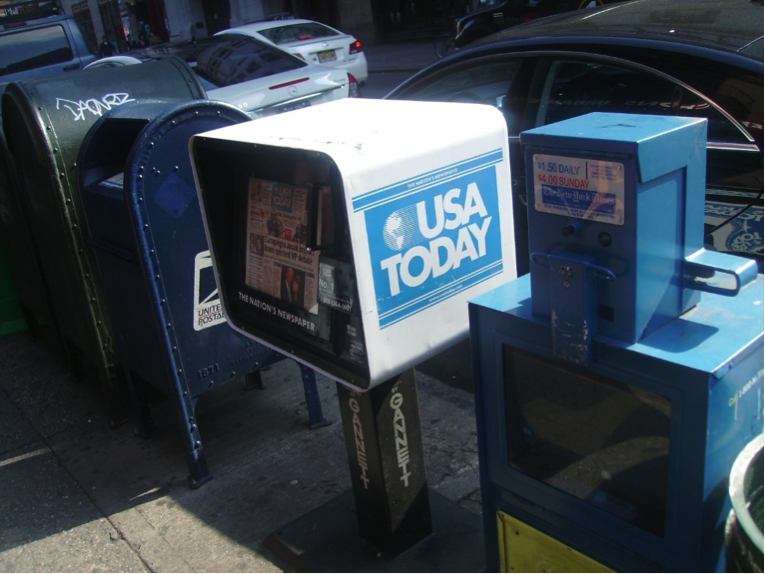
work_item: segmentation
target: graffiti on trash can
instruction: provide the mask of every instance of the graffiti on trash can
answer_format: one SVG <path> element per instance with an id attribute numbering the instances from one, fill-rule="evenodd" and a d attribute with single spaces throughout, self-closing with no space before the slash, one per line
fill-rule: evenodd
<path id="1" fill-rule="evenodd" d="M 95 116 L 100 117 L 105 113 L 116 107 L 125 103 L 135 101 L 126 93 L 111 93 L 103 96 L 100 100 L 93 98 L 77 101 L 61 98 L 56 98 L 56 109 L 60 110 L 64 108 L 68 109 L 72 112 L 74 121 L 86 120 L 85 112 L 89 112 Z"/>

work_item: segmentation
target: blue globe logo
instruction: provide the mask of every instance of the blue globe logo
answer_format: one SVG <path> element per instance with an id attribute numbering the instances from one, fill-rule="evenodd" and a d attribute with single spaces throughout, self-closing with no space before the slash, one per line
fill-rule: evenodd
<path id="1" fill-rule="evenodd" d="M 405 208 L 395 211 L 388 216 L 383 227 L 383 239 L 387 247 L 394 251 L 402 251 L 415 244 L 423 238 L 419 230 L 417 221 L 416 206 L 410 206 Z"/>

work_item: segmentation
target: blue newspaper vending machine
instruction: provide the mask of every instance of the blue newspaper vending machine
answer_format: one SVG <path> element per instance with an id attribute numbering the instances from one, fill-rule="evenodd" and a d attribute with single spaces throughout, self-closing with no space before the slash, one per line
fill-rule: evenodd
<path id="1" fill-rule="evenodd" d="M 705 178 L 706 119 L 605 114 L 591 114 L 522 133 L 527 172 L 531 272 L 469 303 L 488 571 L 717 571 L 724 567 L 724 524 L 731 506 L 726 495 L 729 472 L 737 453 L 763 430 L 763 281 L 753 261 L 702 249 Z"/>

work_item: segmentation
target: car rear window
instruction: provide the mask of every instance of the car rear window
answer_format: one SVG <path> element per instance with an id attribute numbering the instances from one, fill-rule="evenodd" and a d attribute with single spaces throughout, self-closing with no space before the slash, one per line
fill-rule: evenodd
<path id="1" fill-rule="evenodd" d="M 73 52 L 63 28 L 58 24 L 45 27 L 25 30 L 0 36 L 0 74 L 15 73 L 71 61 L 74 57 Z"/>
<path id="2" fill-rule="evenodd" d="M 315 39 L 329 37 L 338 35 L 336 31 L 321 24 L 317 23 L 301 23 L 299 24 L 286 25 L 258 31 L 260 34 L 267 38 L 272 42 L 278 45 Z"/>
<path id="3" fill-rule="evenodd" d="M 304 67 L 305 63 L 287 53 L 247 38 L 232 38 L 227 41 L 205 46 L 196 53 L 196 62 L 190 61 L 195 58 L 186 58 L 187 62 L 191 64 L 196 74 L 201 78 L 219 88 L 233 85 Z"/>
<path id="4" fill-rule="evenodd" d="M 632 113 L 662 115 L 671 115 L 671 109 L 675 94 L 674 86 L 666 80 L 632 70 L 592 62 L 570 61 L 557 61 L 552 64 L 546 83 L 538 113 L 537 125 L 546 125 L 593 112 Z"/>
<path id="5" fill-rule="evenodd" d="M 653 74 L 625 67 L 612 66 L 593 61 L 560 60 L 552 63 L 548 72 L 537 116 L 536 125 L 541 126 L 593 112 L 606 112 L 701 117 L 708 119 L 708 137 L 711 142 L 738 144 L 748 144 L 748 140 L 738 127 L 730 121 L 702 97 L 667 79 Z M 747 93 L 743 82 L 730 80 L 722 83 L 717 91 L 716 97 L 729 103 L 729 108 L 739 120 L 751 117 L 741 109 L 742 105 L 733 106 L 730 102 L 743 103 Z M 758 106 L 759 122 L 751 121 L 746 124 L 761 125 L 761 106 Z M 754 101 L 750 96 L 749 105 Z"/>

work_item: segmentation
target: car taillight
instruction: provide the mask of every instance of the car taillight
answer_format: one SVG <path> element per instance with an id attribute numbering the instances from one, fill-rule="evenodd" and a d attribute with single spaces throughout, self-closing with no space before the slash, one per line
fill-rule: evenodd
<path id="1" fill-rule="evenodd" d="M 354 54 L 362 52 L 362 46 L 361 42 L 357 40 L 357 41 L 350 45 L 349 52 L 349 54 Z"/>
<path id="2" fill-rule="evenodd" d="M 348 73 L 349 88 L 349 92 L 348 97 L 353 98 L 361 98 L 362 96 L 356 78 L 352 74 Z"/>

